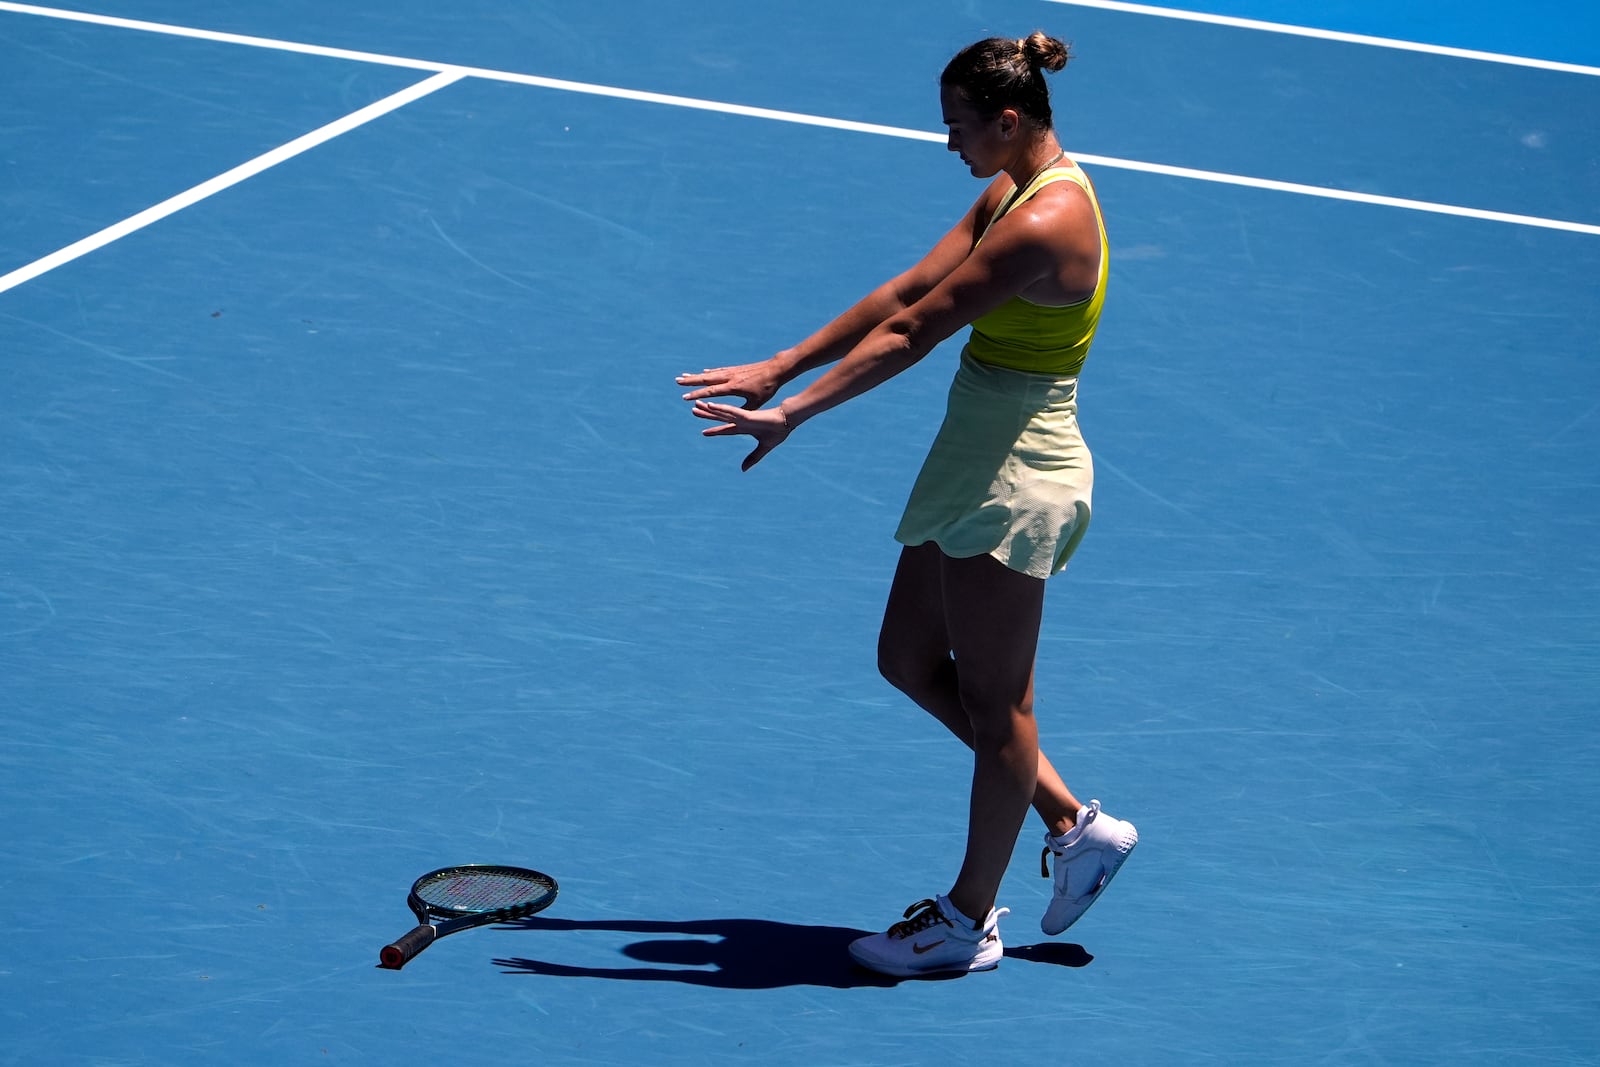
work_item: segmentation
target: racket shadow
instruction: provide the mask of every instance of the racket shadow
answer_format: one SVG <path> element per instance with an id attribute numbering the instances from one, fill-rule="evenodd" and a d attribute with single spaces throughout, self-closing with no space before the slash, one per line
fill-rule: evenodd
<path id="1" fill-rule="evenodd" d="M 646 966 L 604 967 L 580 966 L 523 957 L 495 959 L 494 964 L 509 974 L 681 983 L 716 988 L 757 990 L 797 986 L 840 988 L 893 987 L 903 980 L 870 972 L 855 965 L 846 952 L 850 942 L 871 932 L 852 928 L 795 924 L 755 919 L 722 919 L 679 921 L 621 920 L 581 920 L 529 917 L 499 927 L 543 932 L 596 931 L 659 935 L 624 946 L 622 954 Z M 1007 957 L 1080 968 L 1093 958 L 1078 945 L 1052 944 L 1006 949 Z M 930 979 L 950 979 L 962 975 L 937 975 Z"/>

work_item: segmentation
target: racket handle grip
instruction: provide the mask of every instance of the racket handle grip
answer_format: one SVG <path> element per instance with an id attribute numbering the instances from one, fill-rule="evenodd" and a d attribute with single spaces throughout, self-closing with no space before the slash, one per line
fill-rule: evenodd
<path id="1" fill-rule="evenodd" d="M 380 965 L 385 968 L 398 970 L 422 951 L 436 939 L 437 931 L 432 925 L 422 924 L 382 949 L 380 955 Z"/>

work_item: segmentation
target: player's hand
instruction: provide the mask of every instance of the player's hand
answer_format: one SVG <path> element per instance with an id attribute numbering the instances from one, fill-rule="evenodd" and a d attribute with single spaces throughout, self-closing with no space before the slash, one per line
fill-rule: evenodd
<path id="1" fill-rule="evenodd" d="M 741 471 L 747 471 L 785 440 L 792 430 L 782 408 L 751 410 L 701 399 L 695 402 L 692 413 L 697 417 L 719 423 L 703 431 L 703 436 L 750 435 L 756 439 L 756 448 L 741 462 Z"/>
<path id="2" fill-rule="evenodd" d="M 739 397 L 746 409 L 758 409 L 772 399 L 783 383 L 771 359 L 743 365 L 708 369 L 698 373 L 684 373 L 675 378 L 678 385 L 698 387 L 683 395 L 685 400 L 696 401 L 717 397 Z"/>

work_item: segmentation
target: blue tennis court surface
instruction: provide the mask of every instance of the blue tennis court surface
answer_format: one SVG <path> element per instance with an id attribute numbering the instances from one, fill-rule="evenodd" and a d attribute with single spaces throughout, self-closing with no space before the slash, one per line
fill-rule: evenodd
<path id="1" fill-rule="evenodd" d="M 858 4 L 545 5 L 102 0 L 92 16 L 0 2 L 0 817 L 0 1064 L 409 1063 L 499 1056 L 552 1064 L 1299 1063 L 1600 1063 L 1599 819 L 1600 697 L 1600 19 L 1549 3 L 1491 34 L 1486 6 L 1330 4 L 1323 29 L 1552 61 L 1533 66 L 1044 0 L 890 9 Z M 802 337 L 932 244 L 980 191 L 940 143 L 936 73 L 969 40 L 1038 26 L 1074 41 L 1079 58 L 1053 82 L 1061 140 L 1095 175 L 1114 245 L 1111 296 L 1082 387 L 1083 425 L 1099 466 L 1094 530 L 1049 595 L 1037 694 L 1043 744 L 1076 792 L 1137 823 L 1143 842 L 1103 902 L 1059 940 L 1036 931 L 1048 895 L 1031 822 L 1001 894 L 1009 959 L 992 975 L 896 984 L 850 968 L 842 945 L 949 885 L 965 838 L 967 754 L 876 676 L 873 649 L 905 493 L 938 423 L 958 344 L 805 429 L 747 476 L 739 444 L 702 440 L 671 379 L 681 371 L 759 358 Z M 376 968 L 378 948 L 412 925 L 404 891 L 419 873 L 459 861 L 525 864 L 555 875 L 562 895 L 539 917 L 447 938 L 398 974 Z M 1299 6 L 1242 1 L 1212 13 L 1304 24 Z"/>

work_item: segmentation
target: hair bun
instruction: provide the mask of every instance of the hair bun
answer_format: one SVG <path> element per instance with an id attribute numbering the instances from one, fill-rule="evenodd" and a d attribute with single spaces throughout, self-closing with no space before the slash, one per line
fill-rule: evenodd
<path id="1" fill-rule="evenodd" d="M 1042 31 L 1036 30 L 1029 36 L 1018 41 L 1019 48 L 1031 66 L 1053 72 L 1062 70 L 1071 57 L 1069 46 L 1059 39 L 1049 36 Z"/>

